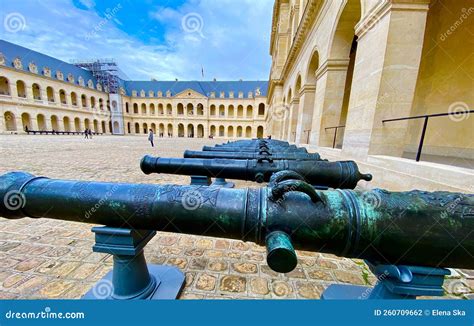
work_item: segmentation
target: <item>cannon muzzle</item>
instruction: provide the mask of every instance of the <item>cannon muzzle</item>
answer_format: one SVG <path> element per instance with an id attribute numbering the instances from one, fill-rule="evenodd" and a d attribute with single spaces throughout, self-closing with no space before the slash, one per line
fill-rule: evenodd
<path id="1" fill-rule="evenodd" d="M 374 263 L 474 269 L 474 195 L 457 193 L 416 191 L 404 192 L 393 192 L 377 189 L 370 191 L 336 190 L 318 191 L 303 181 L 294 179 L 274 178 L 270 186 L 258 189 L 233 189 L 216 187 L 90 182 L 52 179 L 44 178 L 21 172 L 12 172 L 0 176 L 0 216 L 7 218 L 32 217 L 74 221 L 118 227 L 175 232 L 238 239 L 255 242 L 267 246 L 267 263 L 278 272 L 287 272 L 294 268 L 296 261 L 295 249 L 323 252 L 346 257 L 366 259 Z"/>

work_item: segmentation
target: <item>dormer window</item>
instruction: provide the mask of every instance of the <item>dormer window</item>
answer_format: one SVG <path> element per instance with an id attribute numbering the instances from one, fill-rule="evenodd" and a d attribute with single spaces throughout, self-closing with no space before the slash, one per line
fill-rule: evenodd
<path id="1" fill-rule="evenodd" d="M 225 92 L 221 91 L 220 94 L 220 98 L 225 98 Z"/>
<path id="2" fill-rule="evenodd" d="M 231 91 L 229 93 L 229 98 L 234 98 L 234 93 L 235 92 Z"/>
<path id="3" fill-rule="evenodd" d="M 243 92 L 239 92 L 238 94 L 238 98 L 243 98 Z"/>

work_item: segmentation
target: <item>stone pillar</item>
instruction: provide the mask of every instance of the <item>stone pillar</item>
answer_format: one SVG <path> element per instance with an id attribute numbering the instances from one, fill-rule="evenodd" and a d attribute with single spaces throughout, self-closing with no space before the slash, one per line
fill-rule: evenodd
<path id="1" fill-rule="evenodd" d="M 333 59 L 325 61 L 316 72 L 317 88 L 315 91 L 315 96 L 310 139 L 310 143 L 315 145 L 328 147 L 332 146 L 334 130 L 325 130 L 325 128 L 339 126 L 343 103 L 346 78 L 349 61 L 348 59 Z"/>
<path id="2" fill-rule="evenodd" d="M 364 19 L 356 26 L 356 33 L 359 37 L 357 53 L 343 146 L 343 151 L 349 155 L 356 157 L 364 158 L 369 154 L 377 154 L 397 156 L 401 156 L 405 146 L 405 137 L 407 129 L 407 122 L 395 122 L 388 124 L 382 124 L 383 119 L 401 117 L 410 115 L 421 57 L 429 0 L 420 0 L 407 3 L 401 0 L 394 0 L 379 7 L 374 16 Z"/>
<path id="3" fill-rule="evenodd" d="M 310 132 L 313 113 L 316 85 L 304 85 L 300 93 L 300 103 L 298 115 L 297 119 L 296 138 L 295 143 L 302 143 L 306 144 L 309 138 L 308 133 Z"/>
<path id="4" fill-rule="evenodd" d="M 21 112 L 17 112 L 19 113 L 15 114 L 15 118 L 16 130 L 18 133 L 24 133 L 24 131 L 22 121 Z"/>
<path id="5" fill-rule="evenodd" d="M 289 142 L 294 142 L 295 140 L 295 135 L 297 128 L 298 117 L 299 111 L 299 99 L 295 93 L 295 97 L 292 100 L 290 104 L 290 112 L 288 122 L 288 131 L 287 138 Z"/>

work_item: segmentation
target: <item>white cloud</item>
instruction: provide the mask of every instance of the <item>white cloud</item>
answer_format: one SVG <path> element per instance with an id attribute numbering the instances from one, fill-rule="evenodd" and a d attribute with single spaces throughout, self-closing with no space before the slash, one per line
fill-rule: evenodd
<path id="1" fill-rule="evenodd" d="M 117 25 L 126 30 L 127 21 L 115 22 L 115 17 L 110 21 L 99 16 L 92 10 L 85 11 L 76 8 L 70 3 L 63 3 L 60 8 L 55 0 L 40 0 L 35 7 L 29 1 L 5 2 L 3 12 L 19 12 L 25 17 L 26 27 L 22 32 L 10 33 L 2 29 L 2 38 L 7 40 L 66 61 L 70 59 L 113 58 L 119 63 L 121 69 L 132 79 L 148 80 L 154 78 L 161 80 L 183 79 L 201 79 L 201 65 L 205 68 L 205 79 L 257 79 L 264 80 L 268 78 L 270 59 L 268 52 L 272 1 L 250 0 L 233 1 L 229 0 L 214 0 L 190 1 L 178 9 L 155 7 L 149 14 L 149 19 L 165 26 L 164 44 L 154 42 L 148 44 L 123 32 Z M 202 37 L 199 32 L 185 32 L 181 19 L 188 13 L 198 13 L 202 19 Z M 83 4 L 93 8 L 94 2 L 90 0 L 82 0 Z"/>

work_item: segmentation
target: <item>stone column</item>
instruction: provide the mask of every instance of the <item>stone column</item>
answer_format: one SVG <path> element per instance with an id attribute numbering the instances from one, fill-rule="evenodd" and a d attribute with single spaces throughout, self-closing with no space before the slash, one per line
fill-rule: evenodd
<path id="1" fill-rule="evenodd" d="M 363 19 L 356 27 L 356 33 L 359 37 L 357 53 L 343 146 L 343 151 L 349 155 L 356 157 L 364 158 L 369 154 L 377 154 L 397 156 L 401 156 L 405 146 L 405 137 L 407 129 L 407 122 L 395 122 L 388 124 L 382 124 L 383 119 L 401 117 L 410 115 L 421 57 L 429 0 L 420 0 L 407 3 L 401 0 L 393 0 L 389 3 L 384 3 L 376 9 L 374 16 Z"/>
<path id="2" fill-rule="evenodd" d="M 295 135 L 297 128 L 298 117 L 299 107 L 299 99 L 298 97 L 294 97 L 291 102 L 290 105 L 290 112 L 288 120 L 288 129 L 287 138 L 289 142 L 294 142 L 295 140 Z M 297 95 L 296 93 L 295 96 Z"/>
<path id="3" fill-rule="evenodd" d="M 348 59 L 332 59 L 324 62 L 316 72 L 317 88 L 315 91 L 315 96 L 310 139 L 310 143 L 315 145 L 328 147 L 332 146 L 333 138 L 333 129 L 326 131 L 325 128 L 339 126 L 343 103 L 346 78 L 349 61 Z"/>
<path id="4" fill-rule="evenodd" d="M 308 133 L 311 127 L 311 123 L 313 114 L 314 102 L 316 85 L 304 85 L 301 90 L 300 102 L 298 115 L 297 119 L 296 138 L 295 143 L 308 143 Z"/>

